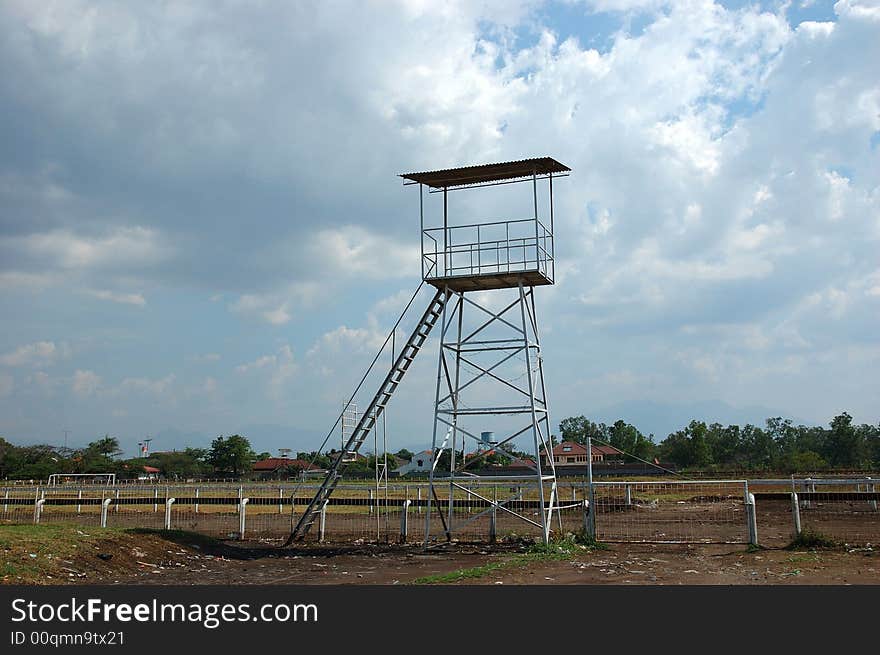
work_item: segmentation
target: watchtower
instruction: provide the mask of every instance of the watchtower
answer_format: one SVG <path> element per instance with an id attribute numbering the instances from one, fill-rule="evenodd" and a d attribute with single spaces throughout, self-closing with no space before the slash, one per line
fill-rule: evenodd
<path id="1" fill-rule="evenodd" d="M 436 287 L 435 295 L 401 348 L 395 348 L 394 334 L 416 296 L 412 298 L 382 348 L 391 343 L 392 363 L 363 412 L 354 411 L 353 396 L 347 401 L 323 445 L 341 423 L 343 443 L 317 490 L 284 545 L 303 538 L 321 515 L 348 464 L 352 462 L 372 431 L 374 436 L 390 400 L 437 323 L 441 329 L 432 437 L 430 487 L 425 522 L 425 543 L 442 530 L 447 539 L 487 514 L 514 517 L 540 529 L 546 543 L 558 497 L 552 456 L 542 462 L 542 454 L 550 452 L 550 422 L 533 289 L 555 283 L 553 180 L 567 175 L 571 169 L 550 157 L 404 174 L 405 185 L 419 185 L 422 283 Z M 505 194 L 494 188 L 488 198 L 486 188 L 515 184 L 524 191 L 517 204 L 509 186 Z M 499 499 L 497 491 L 503 481 L 510 495 Z M 486 443 L 480 436 L 491 433 L 501 438 Z M 378 359 L 377 355 L 355 392 L 359 390 Z M 478 482 L 492 472 L 490 487 Z M 377 470 L 377 487 L 388 473 Z M 431 197 L 442 201 L 433 213 Z M 514 448 L 520 439 L 529 442 L 525 448 Z M 494 468 L 482 466 L 498 455 Z M 475 513 L 472 508 L 482 505 L 489 508 Z M 431 520 L 435 505 L 438 522 Z M 482 220 L 463 218 L 475 214 Z M 497 466 L 502 457 L 507 468 Z M 468 443 L 476 448 L 468 454 Z"/>
<path id="2" fill-rule="evenodd" d="M 421 266 L 423 280 L 437 288 L 443 302 L 432 441 L 435 462 L 430 474 L 429 503 L 425 521 L 425 544 L 441 527 L 447 539 L 488 512 L 497 517 L 498 510 L 539 528 L 546 543 L 558 499 L 553 456 L 541 457 L 552 450 L 549 405 L 546 393 L 534 288 L 555 283 L 553 181 L 568 174 L 571 169 L 549 157 L 401 175 L 406 184 L 418 185 L 421 234 Z M 475 194 L 474 190 L 505 185 L 474 199 L 455 199 L 464 219 L 451 209 L 452 194 Z M 456 512 L 456 499 L 478 500 L 490 506 L 485 512 L 471 512 L 472 502 L 463 503 L 469 511 Z M 432 214 L 426 195 L 442 194 L 442 207 Z M 486 467 L 487 460 L 498 454 L 507 459 L 507 466 Z M 490 429 L 499 437 L 487 450 L 481 434 Z M 510 184 L 527 184 L 516 203 Z M 492 498 L 479 479 L 491 472 Z M 507 499 L 497 498 L 498 483 L 513 494 Z M 437 502 L 440 526 L 432 522 L 431 508 Z M 528 441 L 527 447 L 514 449 L 518 439 Z M 438 491 L 441 486 L 449 489 L 443 502 Z M 523 498 L 524 487 L 533 491 L 531 498 Z M 474 221 L 473 213 L 484 216 Z"/>

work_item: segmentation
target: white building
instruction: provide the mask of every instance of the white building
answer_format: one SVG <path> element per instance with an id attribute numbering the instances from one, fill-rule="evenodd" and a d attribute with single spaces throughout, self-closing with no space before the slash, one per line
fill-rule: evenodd
<path id="1" fill-rule="evenodd" d="M 433 460 L 431 450 L 424 450 L 414 454 L 410 462 L 395 469 L 395 472 L 402 476 L 411 473 L 430 473 Z"/>

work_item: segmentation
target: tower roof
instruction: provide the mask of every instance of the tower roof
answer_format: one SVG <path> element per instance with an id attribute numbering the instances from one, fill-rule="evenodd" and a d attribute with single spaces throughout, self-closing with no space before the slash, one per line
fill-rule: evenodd
<path id="1" fill-rule="evenodd" d="M 462 167 L 432 171 L 401 174 L 400 177 L 435 188 L 444 188 L 462 186 L 519 178 L 530 177 L 534 174 L 543 175 L 551 173 L 561 173 L 570 171 L 570 168 L 550 157 L 542 157 L 514 161 Z"/>

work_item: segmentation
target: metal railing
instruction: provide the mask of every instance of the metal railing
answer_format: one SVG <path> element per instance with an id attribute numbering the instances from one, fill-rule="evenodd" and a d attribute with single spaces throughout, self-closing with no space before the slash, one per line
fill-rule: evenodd
<path id="1" fill-rule="evenodd" d="M 553 234 L 539 219 L 528 218 L 506 221 L 495 221 L 448 227 L 427 228 L 422 231 L 422 272 L 424 280 L 452 277 L 487 275 L 533 271 L 539 272 L 552 283 L 554 275 Z"/>

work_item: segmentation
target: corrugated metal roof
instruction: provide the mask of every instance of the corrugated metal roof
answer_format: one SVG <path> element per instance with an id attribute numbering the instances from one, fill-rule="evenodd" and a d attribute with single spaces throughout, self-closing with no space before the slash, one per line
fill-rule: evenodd
<path id="1" fill-rule="evenodd" d="M 526 177 L 530 177 L 534 174 L 543 175 L 550 173 L 561 173 L 570 171 L 570 168 L 550 157 L 542 157 L 506 162 L 462 167 L 442 170 L 401 174 L 400 177 L 435 188 L 454 187 Z"/>

